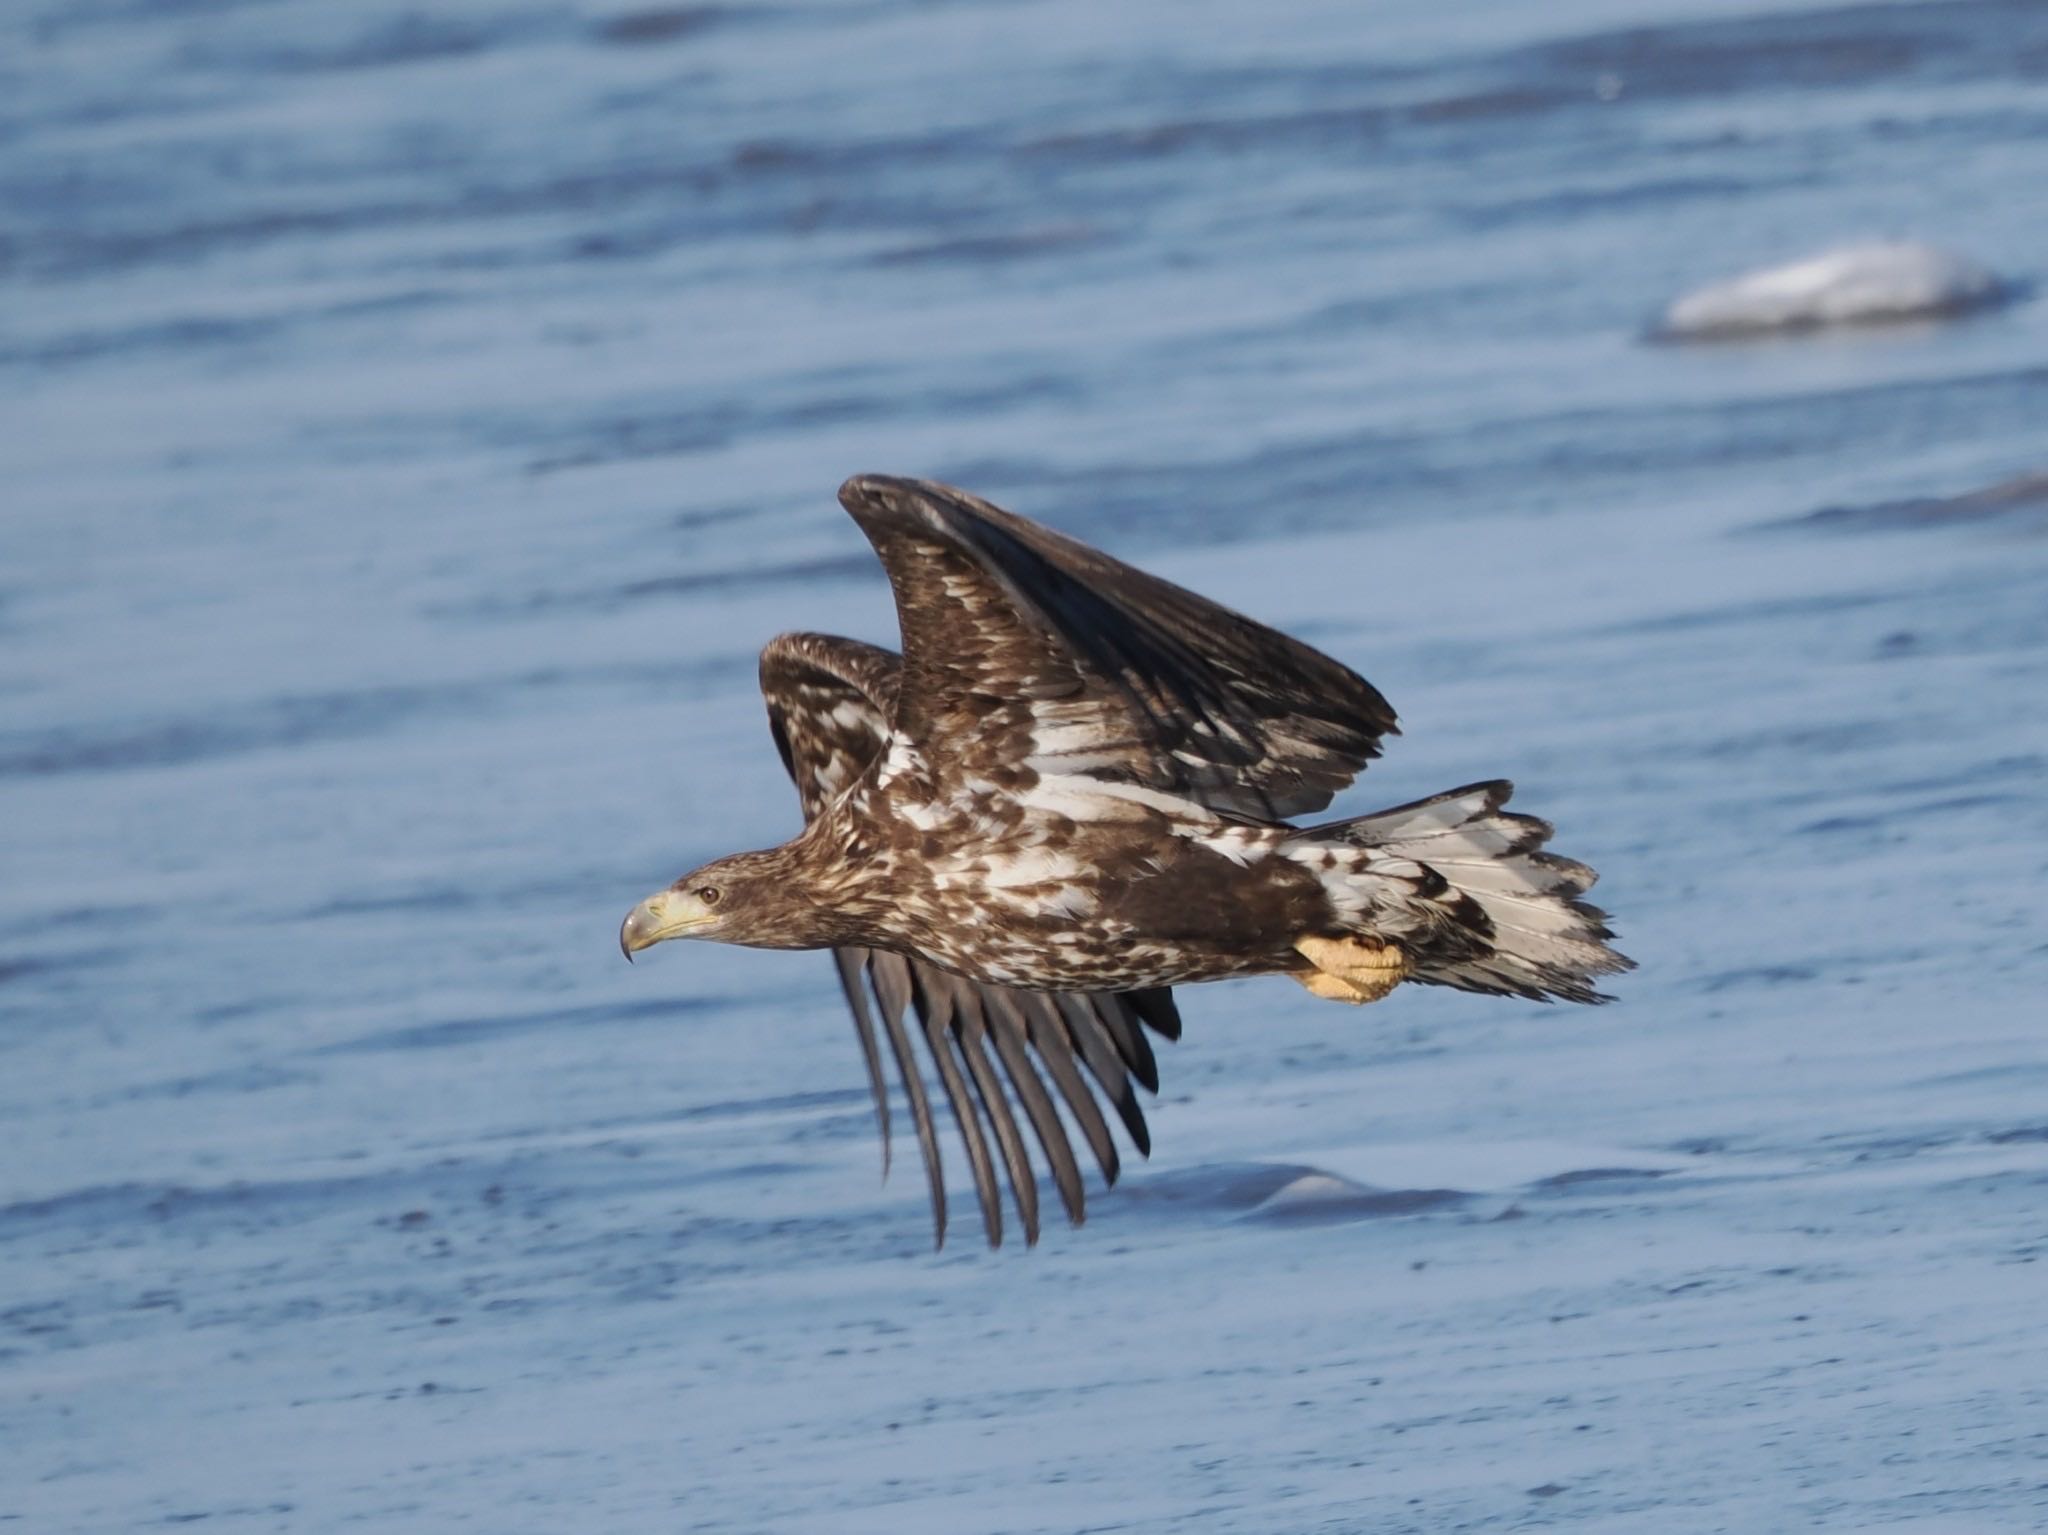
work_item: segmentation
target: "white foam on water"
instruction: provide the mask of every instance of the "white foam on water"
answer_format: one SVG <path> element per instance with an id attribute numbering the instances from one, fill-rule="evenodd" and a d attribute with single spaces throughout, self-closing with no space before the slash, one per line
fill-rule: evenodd
<path id="1" fill-rule="evenodd" d="M 1954 252 L 1913 241 L 1873 241 L 1836 247 L 1814 255 L 1709 284 L 1672 301 L 1657 326 L 1657 334 L 1672 340 L 1701 340 L 1836 326 L 1892 323 L 1960 315 L 1996 303 L 2007 295 L 2007 285 L 1988 269 Z"/>

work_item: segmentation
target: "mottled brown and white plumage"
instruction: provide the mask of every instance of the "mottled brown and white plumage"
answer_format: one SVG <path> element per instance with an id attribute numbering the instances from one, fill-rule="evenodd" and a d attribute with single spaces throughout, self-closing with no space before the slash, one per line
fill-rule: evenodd
<path id="1" fill-rule="evenodd" d="M 760 675 L 775 741 L 802 800 L 807 825 L 791 843 L 710 863 L 635 908 L 621 934 L 628 953 L 668 937 L 705 937 L 762 947 L 833 948 L 888 1144 L 889 1105 L 874 1017 L 879 1014 L 920 1137 L 940 1239 L 946 1199 L 929 1098 L 904 1019 L 914 1013 L 963 1138 L 991 1244 L 1002 1237 L 995 1162 L 1003 1163 L 1028 1240 L 1037 1237 L 1036 1186 L 1018 1115 L 1037 1141 L 1072 1221 L 1083 1218 L 1082 1182 L 1056 1106 L 1062 1102 L 1111 1182 L 1117 1154 L 1083 1068 L 1143 1151 L 1148 1141 L 1131 1080 L 1158 1087 L 1145 1028 L 1178 1037 L 1172 986 L 1242 974 L 1287 973 L 1321 996 L 1370 1002 L 1404 980 L 1541 999 L 1600 1001 L 1591 978 L 1626 968 L 1597 909 L 1579 899 L 1595 880 L 1586 866 L 1542 852 L 1549 825 L 1502 809 L 1512 788 L 1493 780 L 1378 813 L 1305 828 L 1289 820 L 1325 808 L 1397 730 L 1393 710 L 1365 679 L 1304 644 L 969 494 L 937 483 L 873 476 L 847 481 L 840 499 L 875 547 L 895 593 L 904 653 L 822 635 L 784 634 L 763 651 Z"/>

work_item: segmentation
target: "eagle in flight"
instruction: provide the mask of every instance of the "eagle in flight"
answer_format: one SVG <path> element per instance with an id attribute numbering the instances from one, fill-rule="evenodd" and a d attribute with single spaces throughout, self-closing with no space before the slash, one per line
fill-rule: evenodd
<path id="1" fill-rule="evenodd" d="M 1084 1219 L 1083 1180 L 1058 1107 L 1062 1104 L 1110 1184 L 1119 1156 L 1096 1091 L 1143 1154 L 1150 1139 L 1132 1082 L 1158 1091 L 1149 1031 L 1179 1037 L 1173 986 L 1243 975 L 1289 975 L 1318 997 L 1367 1004 L 1406 981 L 1542 1000 L 1602 1001 L 1592 978 L 1628 969 L 1599 910 L 1581 899 L 1596 878 L 1588 866 L 1543 851 L 1551 826 L 1504 810 L 1512 785 L 1489 780 L 1377 813 L 1306 826 L 1398 730 L 1387 700 L 1359 675 L 1298 641 L 968 493 L 936 482 L 862 475 L 842 485 L 839 499 L 874 546 L 894 590 L 903 654 L 825 634 L 785 633 L 763 650 L 759 673 L 774 741 L 802 801 L 805 829 L 783 846 L 715 859 L 634 907 L 620 933 L 626 954 L 681 936 L 767 948 L 832 950 L 863 1053 L 888 1165 L 890 1111 L 876 1018 L 899 1073 L 924 1160 L 938 1240 L 945 1238 L 946 1193 L 930 1098 L 906 1017 L 914 1015 L 965 1147 L 989 1244 L 1002 1240 L 999 1158 L 1029 1243 L 1038 1237 L 1037 1184 L 1019 1118 L 1036 1140 L 1071 1222 Z"/>

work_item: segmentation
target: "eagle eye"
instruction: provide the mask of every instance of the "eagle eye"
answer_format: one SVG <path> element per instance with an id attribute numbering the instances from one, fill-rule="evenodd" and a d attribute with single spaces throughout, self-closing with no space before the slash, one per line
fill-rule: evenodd
<path id="1" fill-rule="evenodd" d="M 706 885 L 698 888 L 694 893 L 697 899 L 706 906 L 716 906 L 722 898 L 722 892 L 719 887 L 712 885 Z"/>

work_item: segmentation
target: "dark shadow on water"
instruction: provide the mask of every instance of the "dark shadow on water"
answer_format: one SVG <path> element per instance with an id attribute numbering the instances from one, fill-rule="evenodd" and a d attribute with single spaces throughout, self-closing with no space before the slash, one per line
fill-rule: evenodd
<path id="1" fill-rule="evenodd" d="M 1696 983 L 1698 991 L 1710 995 L 1732 990 L 1764 989 L 1805 984 L 1816 980 L 1819 972 L 1813 966 L 1794 964 L 1773 964 L 1738 968 L 1717 972 L 1704 977 Z"/>
<path id="2" fill-rule="evenodd" d="M 1792 88 L 1834 89 L 1891 82 L 2012 77 L 2023 70 L 2020 44 L 2028 35 L 2043 41 L 2043 10 L 2031 0 L 1923 0 L 1919 3 L 1851 5 L 1611 30 L 1531 50 L 1557 68 L 1618 80 L 1624 94 L 1665 97 L 1722 96 Z"/>
<path id="3" fill-rule="evenodd" d="M 859 1107 L 865 1110 L 871 1101 L 866 1087 L 767 1095 L 759 1097 L 693 1104 L 665 1112 L 610 1119 L 596 1119 L 556 1128 L 584 1132 L 628 1132 L 670 1125 Z M 800 1129 L 791 1133 L 790 1140 L 804 1139 L 804 1132 Z"/>
<path id="4" fill-rule="evenodd" d="M 528 691 L 649 682 L 697 688 L 734 667 L 753 665 L 750 655 L 685 661 L 545 669 L 513 675 L 447 682 L 385 685 L 315 694 L 293 694 L 229 705 L 201 714 L 67 726 L 46 730 L 0 733 L 0 779 L 174 767 L 257 751 L 368 737 L 407 726 L 430 725 L 516 708 Z M 468 618 L 501 616 L 498 612 L 445 610 L 436 616 Z"/>
<path id="5" fill-rule="evenodd" d="M 1546 1189 L 1563 1189 L 1588 1184 L 1609 1184 L 1634 1181 L 1651 1181 L 1669 1176 L 1672 1170 L 1619 1167 L 1605 1167 L 1572 1170 L 1536 1180 L 1532 1187 Z"/>
<path id="6" fill-rule="evenodd" d="M 69 728 L 0 738 L 0 777 L 30 777 L 175 766 L 258 749 L 369 735 L 418 716 L 469 713 L 496 689 L 492 683 L 380 686 L 352 691 L 290 696 L 225 708 L 209 714 L 118 724 Z"/>
<path id="7" fill-rule="evenodd" d="M 712 996 L 687 996 L 640 1002 L 601 1004 L 452 1019 L 385 1030 L 314 1048 L 308 1055 L 326 1056 L 441 1048 L 473 1044 L 540 1030 L 588 1029 L 599 1026 L 655 1022 L 742 1005 L 744 999 Z"/>
<path id="8" fill-rule="evenodd" d="M 873 555 L 851 555 L 795 560 L 764 567 L 737 570 L 682 572 L 640 579 L 614 589 L 612 596 L 621 603 L 652 597 L 688 595 L 706 591 L 736 592 L 787 585 L 806 585 L 816 582 L 878 577 L 879 570 Z"/>
<path id="9" fill-rule="evenodd" d="M 1983 488 L 1950 496 L 1905 498 L 1858 505 L 1829 507 L 1766 525 L 1770 529 L 1833 532 L 1873 532 L 1928 530 L 1955 527 L 1988 527 L 2036 536 L 2048 536 L 2048 471 L 2040 471 L 2011 478 Z"/>
<path id="10" fill-rule="evenodd" d="M 181 1099 L 215 1094 L 238 1095 L 311 1084 L 319 1080 L 316 1073 L 259 1063 L 214 1072 L 135 1085 L 94 1100 L 98 1104 Z"/>
<path id="11" fill-rule="evenodd" d="M 593 37 L 606 44 L 629 47 L 661 46 L 689 40 L 743 17 L 743 11 L 722 5 L 705 4 L 652 7 L 620 13 L 595 24 L 592 30 Z M 750 7 L 757 15 L 771 8 L 764 6 Z"/>
<path id="12" fill-rule="evenodd" d="M 1076 223 L 958 236 L 899 246 L 879 253 L 870 259 L 879 266 L 911 266 L 948 263 L 991 265 L 1024 259 L 1061 255 L 1070 251 L 1107 243 L 1108 236 L 1105 230 Z"/>

